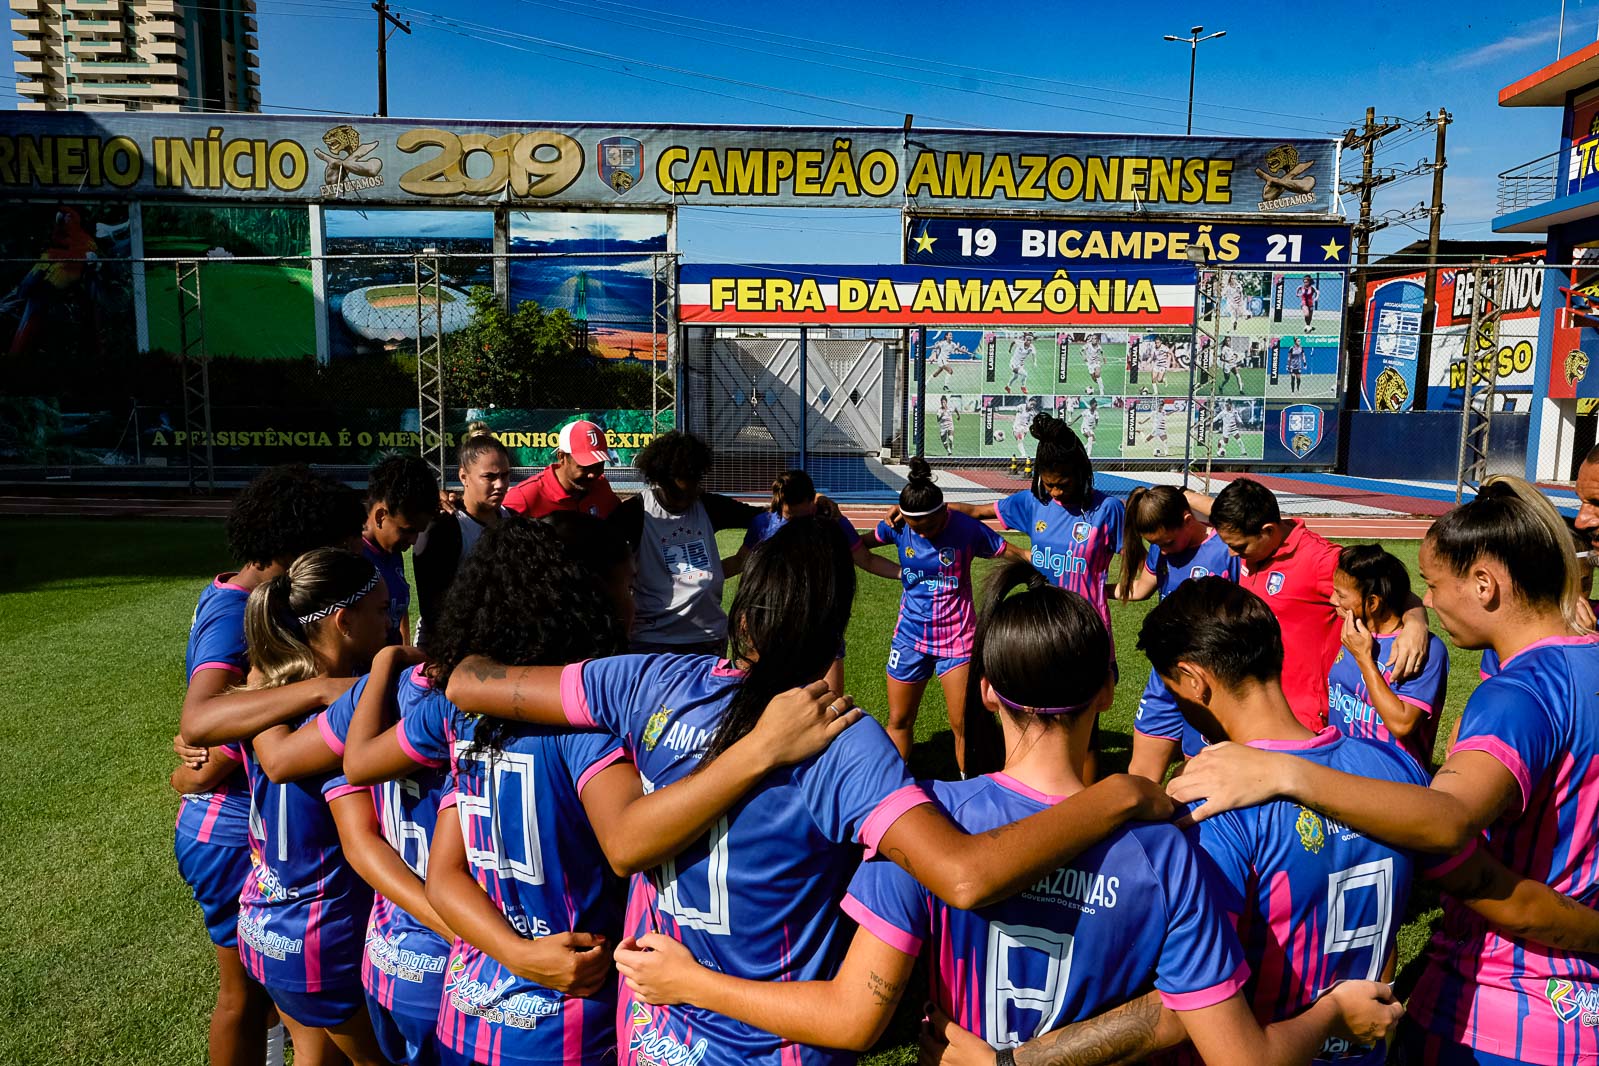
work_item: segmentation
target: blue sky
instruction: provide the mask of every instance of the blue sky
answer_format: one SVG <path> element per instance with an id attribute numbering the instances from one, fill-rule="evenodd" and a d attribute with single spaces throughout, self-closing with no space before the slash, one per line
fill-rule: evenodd
<path id="1" fill-rule="evenodd" d="M 942 0 L 895 4 L 817 0 L 805 5 L 663 3 L 652 0 L 425 0 L 395 7 L 414 29 L 389 43 L 389 112 L 394 116 L 565 120 L 896 124 L 910 111 L 920 124 L 1025 129 L 1182 133 L 1187 90 L 1188 46 L 1161 41 L 1197 23 L 1229 35 L 1200 46 L 1195 131 L 1271 136 L 1339 132 L 1363 118 L 1365 106 L 1413 120 L 1444 105 L 1458 118 L 1449 130 L 1446 237 L 1489 237 L 1497 173 L 1556 148 L 1560 116 L 1555 109 L 1499 109 L 1497 90 L 1556 58 L 1557 1 L 1353 4 L 958 4 Z M 375 17 L 366 0 L 258 0 L 264 110 L 370 113 L 375 109 Z M 896 262 L 899 256 L 897 211 L 682 210 L 678 246 L 697 261 Z M 1431 130 L 1417 130 L 1385 140 L 1378 164 L 1407 167 L 1432 154 Z M 1564 47 L 1569 52 L 1599 37 L 1599 0 L 1567 4 Z M 1424 175 L 1391 184 L 1378 195 L 1377 211 L 1408 209 L 1429 195 L 1430 181 Z M 1377 234 L 1377 251 L 1399 247 L 1426 231 L 1420 221 Z M 0 98 L 15 99 L 11 80 L 0 80 Z"/>

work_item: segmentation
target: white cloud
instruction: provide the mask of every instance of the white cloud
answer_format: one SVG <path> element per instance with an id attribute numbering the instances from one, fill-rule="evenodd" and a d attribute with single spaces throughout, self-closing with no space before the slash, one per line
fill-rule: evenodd
<path id="1" fill-rule="evenodd" d="M 1559 26 L 1557 20 L 1545 20 L 1514 34 L 1489 42 L 1456 55 L 1446 64 L 1453 69 L 1464 69 L 1481 66 L 1505 57 L 1554 43 L 1559 35 Z"/>

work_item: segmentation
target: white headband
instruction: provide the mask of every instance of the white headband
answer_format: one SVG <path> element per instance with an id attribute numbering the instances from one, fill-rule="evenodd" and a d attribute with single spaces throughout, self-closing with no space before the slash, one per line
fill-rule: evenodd
<path id="1" fill-rule="evenodd" d="M 925 517 L 936 513 L 945 508 L 946 503 L 941 502 L 939 505 L 931 510 L 920 512 L 910 512 L 901 510 L 902 517 Z"/>
<path id="2" fill-rule="evenodd" d="M 379 579 L 379 573 L 374 569 L 371 577 L 361 589 L 345 598 L 305 615 L 298 616 L 298 622 L 303 625 L 329 617 L 338 610 L 350 607 L 357 603 L 374 589 Z"/>

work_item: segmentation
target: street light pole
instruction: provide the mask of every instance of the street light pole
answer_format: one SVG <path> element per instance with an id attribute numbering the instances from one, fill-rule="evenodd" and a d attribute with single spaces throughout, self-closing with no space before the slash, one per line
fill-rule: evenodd
<path id="1" fill-rule="evenodd" d="M 1189 43 L 1191 47 L 1190 80 L 1188 97 L 1187 134 L 1192 135 L 1192 125 L 1195 79 L 1197 60 L 1197 44 L 1208 40 L 1220 38 L 1226 35 L 1225 29 L 1202 37 L 1204 26 L 1195 26 L 1190 29 L 1191 37 L 1180 37 L 1166 34 L 1163 39 L 1167 41 Z"/>

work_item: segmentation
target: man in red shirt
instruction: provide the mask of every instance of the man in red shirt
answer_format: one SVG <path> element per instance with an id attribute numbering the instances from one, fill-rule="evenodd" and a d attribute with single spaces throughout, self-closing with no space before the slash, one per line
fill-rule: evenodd
<path id="1" fill-rule="evenodd" d="M 511 488 L 503 501 L 505 507 L 534 519 L 558 511 L 583 511 L 605 519 L 620 502 L 604 475 L 609 455 L 605 441 L 605 430 L 592 422 L 579 420 L 561 428 L 554 462 L 538 474 Z"/>
<path id="2" fill-rule="evenodd" d="M 1319 730 L 1327 724 L 1329 670 L 1340 649 L 1342 622 L 1332 604 L 1333 580 L 1341 549 L 1305 527 L 1299 518 L 1284 522 L 1274 493 L 1258 482 L 1243 478 L 1231 482 L 1216 498 L 1209 509 L 1209 522 L 1242 564 L 1239 583 L 1265 601 L 1279 621 L 1286 650 L 1281 684 L 1297 719 L 1308 728 Z M 1412 592 L 1404 617 L 1402 632 L 1393 645 L 1391 666 L 1395 682 L 1417 674 L 1425 660 L 1428 637 L 1426 610 Z"/>

